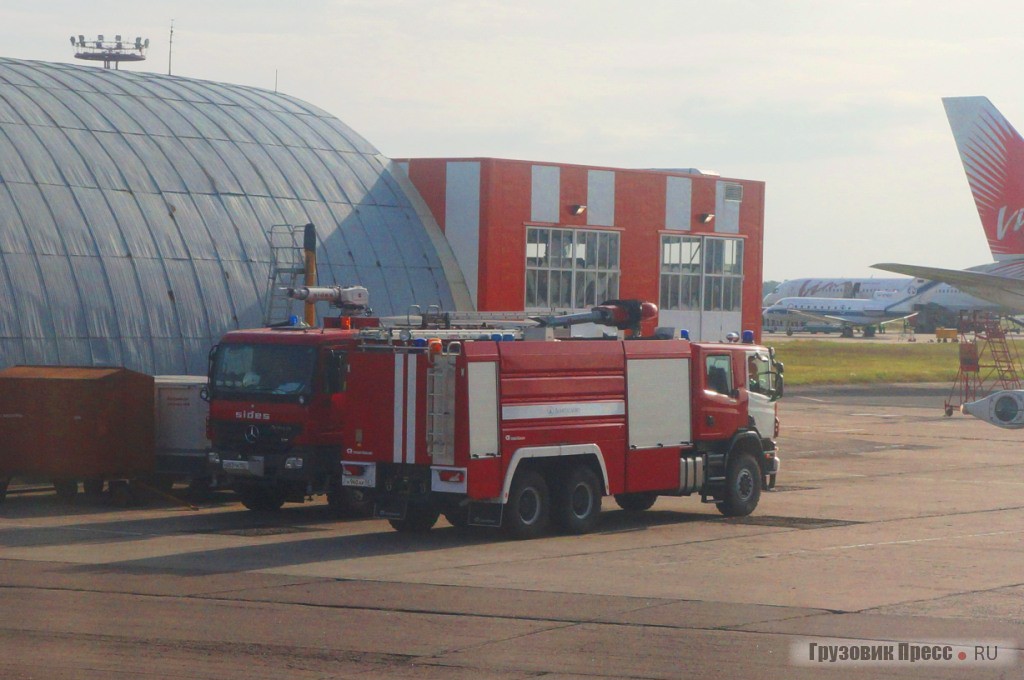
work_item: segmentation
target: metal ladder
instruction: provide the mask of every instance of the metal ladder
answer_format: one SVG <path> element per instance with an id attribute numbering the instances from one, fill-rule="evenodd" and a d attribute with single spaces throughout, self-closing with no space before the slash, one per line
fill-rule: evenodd
<path id="1" fill-rule="evenodd" d="M 454 463 L 454 400 L 455 356 L 435 355 L 432 365 L 427 370 L 426 396 L 427 400 L 427 425 L 426 429 L 427 451 L 434 464 L 450 465 Z"/>
<path id="2" fill-rule="evenodd" d="M 1007 342 L 1006 335 L 999 316 L 975 312 L 970 314 L 962 313 L 959 325 L 959 369 L 948 397 L 944 405 L 945 415 L 950 416 L 963 404 L 973 401 L 999 389 L 1008 390 L 1021 388 L 1020 372 L 1017 368 L 1021 361 L 1015 346 Z"/>
<path id="3" fill-rule="evenodd" d="M 988 347 L 993 364 L 994 374 L 1002 390 L 1020 389 L 1021 384 L 1016 366 L 1019 362 L 1019 359 L 1006 341 L 1006 334 L 1000 323 L 999 316 L 987 316 L 984 320 L 983 329 L 984 337 L 988 342 Z"/>
<path id="4" fill-rule="evenodd" d="M 287 321 L 293 313 L 294 304 L 304 304 L 288 297 L 285 289 L 304 286 L 305 272 L 305 261 L 303 247 L 304 226 L 282 225 L 272 225 L 267 233 L 271 251 L 272 259 L 265 301 L 264 326 Z"/>

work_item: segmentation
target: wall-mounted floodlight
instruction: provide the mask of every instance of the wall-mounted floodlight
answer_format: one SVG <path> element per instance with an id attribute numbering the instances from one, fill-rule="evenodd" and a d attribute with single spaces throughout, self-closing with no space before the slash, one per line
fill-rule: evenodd
<path id="1" fill-rule="evenodd" d="M 582 204 L 575 204 L 569 206 L 569 213 L 575 216 L 579 216 L 585 213 L 587 206 Z"/>
<path id="2" fill-rule="evenodd" d="M 698 216 L 699 222 L 706 224 L 710 223 L 714 219 L 715 215 L 714 213 L 703 213 Z"/>

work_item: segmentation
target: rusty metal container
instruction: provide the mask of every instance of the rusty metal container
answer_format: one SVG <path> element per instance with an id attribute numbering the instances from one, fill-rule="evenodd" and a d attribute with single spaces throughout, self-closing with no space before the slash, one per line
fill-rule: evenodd
<path id="1" fill-rule="evenodd" d="M 121 368 L 37 366 L 15 366 L 0 371 L 0 478 L 18 475 L 45 477 L 54 480 L 130 477 L 152 473 L 154 469 L 154 377 Z"/>

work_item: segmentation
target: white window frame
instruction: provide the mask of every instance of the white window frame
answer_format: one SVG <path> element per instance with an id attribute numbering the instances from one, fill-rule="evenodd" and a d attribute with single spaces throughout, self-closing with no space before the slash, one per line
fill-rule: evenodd
<path id="1" fill-rule="evenodd" d="M 524 310 L 587 309 L 608 300 L 617 298 L 621 279 L 621 234 L 617 231 L 538 226 L 527 225 L 526 241 Z M 550 256 L 556 250 L 561 251 L 561 255 Z"/>
<path id="2" fill-rule="evenodd" d="M 660 247 L 659 305 L 662 310 L 699 311 L 742 311 L 742 303 L 744 239 L 716 236 L 673 234 L 661 234 Z"/>

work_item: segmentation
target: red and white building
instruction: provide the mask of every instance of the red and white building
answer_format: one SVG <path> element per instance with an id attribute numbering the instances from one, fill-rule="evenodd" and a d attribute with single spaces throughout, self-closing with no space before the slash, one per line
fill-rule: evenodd
<path id="1" fill-rule="evenodd" d="M 487 158 L 419 158 L 400 161 L 448 240 L 464 276 L 475 307 L 481 311 L 538 311 L 587 309 L 611 298 L 636 298 L 657 301 L 661 310 L 659 325 L 688 330 L 693 340 L 720 341 L 727 333 L 750 329 L 760 341 L 762 269 L 765 183 L 726 178 L 696 170 L 634 170 Z"/>

